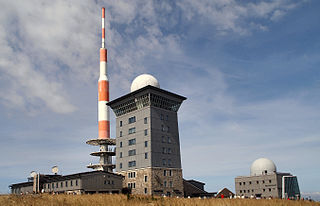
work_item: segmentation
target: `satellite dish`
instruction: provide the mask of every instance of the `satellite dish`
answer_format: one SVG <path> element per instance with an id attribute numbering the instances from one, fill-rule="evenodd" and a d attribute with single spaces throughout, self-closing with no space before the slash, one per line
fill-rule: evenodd
<path id="1" fill-rule="evenodd" d="M 34 178 L 36 178 L 34 177 L 38 174 L 34 171 L 31 171 L 30 174 L 31 177 Z"/>
<path id="2" fill-rule="evenodd" d="M 58 167 L 59 166 L 53 166 L 52 169 L 52 173 L 57 174 L 59 170 Z"/>

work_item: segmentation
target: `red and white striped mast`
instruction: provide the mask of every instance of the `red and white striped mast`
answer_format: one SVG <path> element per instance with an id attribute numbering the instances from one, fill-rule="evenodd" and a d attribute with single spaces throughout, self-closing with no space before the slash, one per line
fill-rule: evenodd
<path id="1" fill-rule="evenodd" d="M 102 46 L 100 49 L 100 74 L 98 82 L 98 138 L 89 140 L 85 143 L 96 146 L 100 146 L 99 152 L 92 152 L 91 155 L 100 157 L 100 160 L 98 164 L 91 164 L 87 166 L 89 168 L 111 172 L 116 167 L 112 162 L 112 156 L 115 156 L 115 151 L 108 147 L 116 144 L 114 139 L 110 139 L 110 127 L 109 110 L 109 106 L 106 105 L 109 101 L 109 83 L 107 75 L 107 50 L 105 47 L 105 8 L 102 8 Z"/>
<path id="2" fill-rule="evenodd" d="M 110 128 L 109 111 L 109 107 L 106 105 L 109 101 L 109 83 L 107 75 L 107 50 L 105 47 L 105 8 L 102 8 L 102 46 L 100 49 L 100 74 L 98 82 L 98 121 L 99 133 L 98 138 L 101 139 L 109 139 L 110 137 Z"/>

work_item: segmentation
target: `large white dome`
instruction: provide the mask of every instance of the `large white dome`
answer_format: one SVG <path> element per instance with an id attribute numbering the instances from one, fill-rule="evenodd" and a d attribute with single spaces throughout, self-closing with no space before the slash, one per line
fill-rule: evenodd
<path id="1" fill-rule="evenodd" d="M 151 75 L 147 74 L 144 74 L 137 76 L 133 81 L 131 85 L 131 92 L 135 91 L 149 85 L 159 88 L 161 88 L 160 87 L 159 83 L 157 79 Z"/>
<path id="2" fill-rule="evenodd" d="M 252 163 L 250 172 L 251 176 L 256 176 L 270 174 L 274 174 L 276 171 L 276 166 L 273 161 L 269 160 L 271 159 L 263 158 L 259 158 Z"/>

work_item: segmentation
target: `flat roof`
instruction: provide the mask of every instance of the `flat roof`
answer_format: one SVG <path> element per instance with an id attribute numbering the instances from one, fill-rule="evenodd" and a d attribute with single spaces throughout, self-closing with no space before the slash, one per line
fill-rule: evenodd
<path id="1" fill-rule="evenodd" d="M 187 98 L 183 96 L 170 92 L 166 90 L 161 89 L 150 85 L 149 85 L 137 90 L 136 90 L 118 98 L 111 101 L 106 104 L 109 106 L 110 106 L 118 102 L 128 98 L 134 96 L 139 93 L 141 92 L 149 89 L 152 90 L 164 93 L 168 95 L 182 100 L 186 100 Z"/>

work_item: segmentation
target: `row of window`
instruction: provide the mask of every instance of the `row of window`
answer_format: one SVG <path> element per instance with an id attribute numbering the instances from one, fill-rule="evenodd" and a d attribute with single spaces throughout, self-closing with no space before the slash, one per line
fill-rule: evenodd
<path id="1" fill-rule="evenodd" d="M 128 134 L 132 134 L 136 133 L 136 129 L 134 126 L 133 128 L 129 128 L 128 130 Z M 144 131 L 144 135 L 147 136 L 148 134 L 148 129 L 145 129 Z M 119 132 L 119 137 L 122 137 L 123 135 L 122 131 Z"/>
<path id="2" fill-rule="evenodd" d="M 172 166 L 172 162 L 171 159 L 162 159 L 162 165 L 165 166 Z M 133 161 L 129 161 L 128 163 L 128 167 L 134 167 L 136 166 L 136 162 L 134 159 Z M 145 155 L 145 159 L 148 159 L 148 154 L 146 151 Z M 123 165 L 121 162 L 119 165 L 120 169 L 122 169 Z M 120 152 L 120 158 L 122 158 L 122 152 Z M 131 156 L 133 155 L 128 155 Z M 129 151 L 130 153 L 130 150 Z"/>
<path id="3" fill-rule="evenodd" d="M 135 138 L 133 139 L 128 140 L 128 144 L 129 146 L 137 144 L 136 143 L 136 139 Z M 122 148 L 123 147 L 123 143 L 122 140 L 119 144 L 119 147 Z M 145 141 L 144 143 L 145 147 L 148 147 L 148 141 Z"/>
<path id="4" fill-rule="evenodd" d="M 170 148 L 163 147 L 162 150 L 162 154 L 171 154 L 172 153 L 172 149 Z"/>
<path id="5" fill-rule="evenodd" d="M 173 172 L 172 174 L 172 170 L 164 170 L 163 173 L 164 176 L 172 176 Z"/>
<path id="6" fill-rule="evenodd" d="M 44 184 L 43 186 L 45 190 L 46 188 L 49 189 L 59 188 L 59 182 L 55 182 L 57 183 L 52 183 Z M 71 181 L 60 182 L 60 187 L 63 188 L 65 184 L 65 187 L 68 187 L 68 182 L 70 183 L 70 187 L 74 186 L 73 185 L 73 180 L 69 180 Z M 78 180 L 75 180 L 75 186 L 78 186 Z"/>
<path id="7" fill-rule="evenodd" d="M 161 130 L 162 132 L 166 132 L 169 133 L 170 131 L 170 127 L 169 126 L 165 127 L 164 125 L 161 125 Z"/>
<path id="8" fill-rule="evenodd" d="M 109 184 L 114 185 L 114 181 L 113 180 L 109 181 L 111 180 L 104 180 L 104 184 L 107 185 L 105 184 L 111 185 Z"/>
<path id="9" fill-rule="evenodd" d="M 171 166 L 172 164 L 171 163 L 171 159 L 162 159 L 162 165 L 165 166 Z"/>
<path id="10" fill-rule="evenodd" d="M 128 178 L 135 178 L 136 176 L 136 172 L 129 172 L 128 174 Z"/>
<path id="11" fill-rule="evenodd" d="M 169 143 L 170 144 L 172 142 L 170 137 L 168 137 L 162 136 L 162 143 Z"/>
<path id="12" fill-rule="evenodd" d="M 160 114 L 160 119 L 163 120 L 164 120 L 164 115 L 162 114 Z M 167 122 L 169 118 L 167 114 L 165 119 Z"/>
<path id="13" fill-rule="evenodd" d="M 247 193 L 251 193 L 250 192 L 250 190 L 244 190 L 240 190 L 240 193 L 246 193 L 246 192 L 247 191 Z M 273 190 L 271 189 L 275 190 L 275 188 L 270 189 L 272 188 L 269 188 L 268 191 L 270 192 Z M 253 194 L 254 190 L 254 189 L 252 189 L 251 191 Z M 267 191 L 265 190 L 267 189 L 263 189 L 263 192 Z"/>
<path id="14" fill-rule="evenodd" d="M 168 185 L 167 186 L 167 181 L 164 181 L 163 186 L 166 187 L 173 187 L 173 182 L 171 181 L 170 180 Z"/>
<path id="15" fill-rule="evenodd" d="M 246 185 L 246 182 L 239 182 L 239 185 Z M 265 182 L 266 181 L 262 180 L 262 184 L 265 184 Z M 261 182 L 257 181 L 256 180 L 256 184 L 259 184 Z M 249 183 L 250 186 L 252 183 L 252 181 L 247 182 Z M 272 184 L 272 180 L 268 180 L 270 184 L 271 182 Z"/>
<path id="16" fill-rule="evenodd" d="M 128 124 L 132 124 L 132 123 L 136 122 L 136 117 L 134 116 L 129 118 L 128 119 Z M 147 124 L 148 123 L 148 119 L 146 116 L 144 119 L 144 124 Z M 119 121 L 119 126 L 122 127 L 123 126 L 123 122 L 121 121 Z"/>

